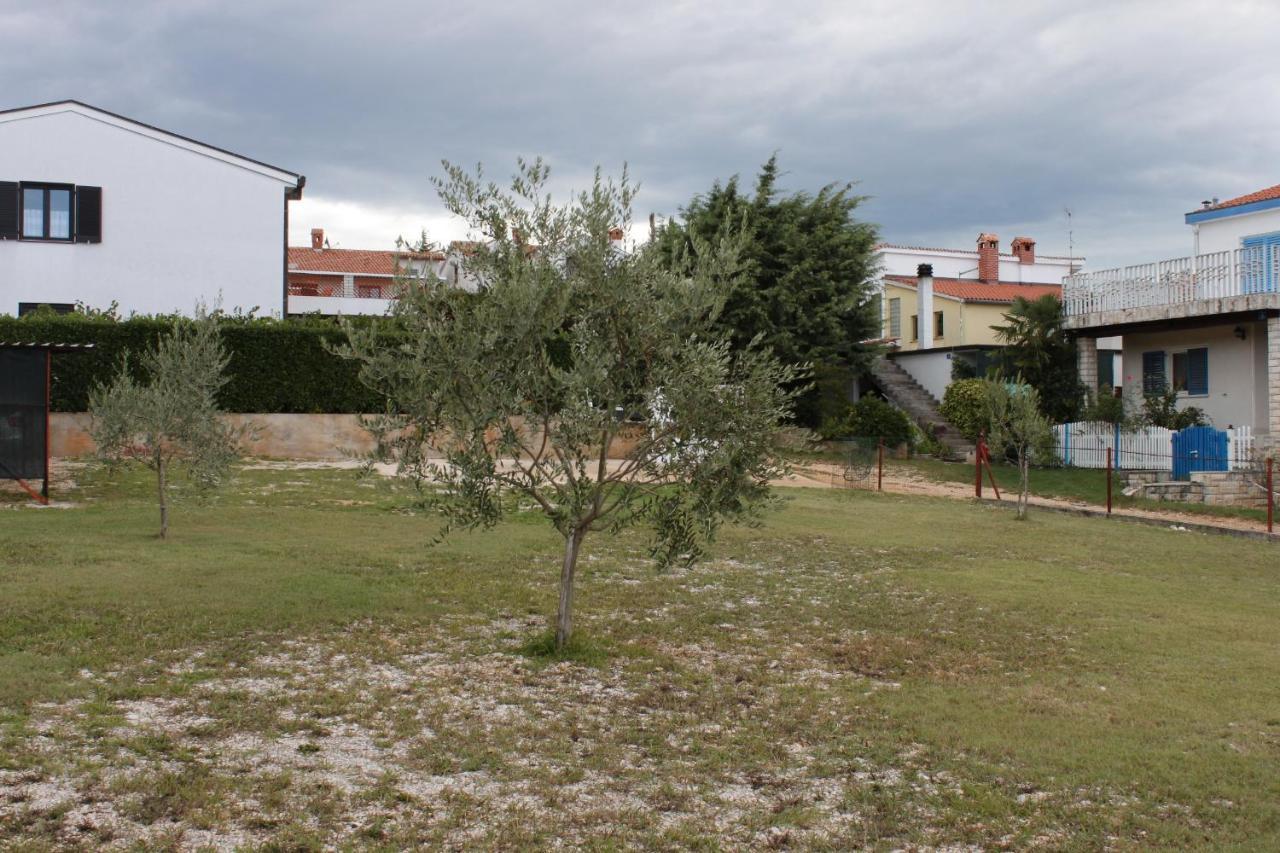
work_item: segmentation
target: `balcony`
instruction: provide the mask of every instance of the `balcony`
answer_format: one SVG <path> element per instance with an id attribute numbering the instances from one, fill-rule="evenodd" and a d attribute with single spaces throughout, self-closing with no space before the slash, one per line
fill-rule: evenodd
<path id="1" fill-rule="evenodd" d="M 1073 275 L 1064 278 L 1062 294 L 1066 327 L 1075 329 L 1280 308 L 1280 249 L 1268 246 L 1259 246 Z"/>
<path id="2" fill-rule="evenodd" d="M 356 283 L 352 276 L 347 276 L 341 281 L 301 282 L 290 282 L 288 286 L 288 314 L 318 313 L 326 316 L 340 315 L 382 315 L 387 313 L 394 299 L 402 292 L 404 285 L 388 278 L 385 283 L 373 284 Z"/>

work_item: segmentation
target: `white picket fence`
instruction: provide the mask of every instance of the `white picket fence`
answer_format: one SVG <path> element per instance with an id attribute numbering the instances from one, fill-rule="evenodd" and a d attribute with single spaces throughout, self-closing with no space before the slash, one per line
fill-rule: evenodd
<path id="1" fill-rule="evenodd" d="M 1065 466 L 1086 468 L 1106 468 L 1108 449 L 1116 452 L 1111 464 L 1118 469 L 1173 470 L 1172 442 L 1175 431 L 1157 427 L 1148 427 L 1135 431 L 1117 430 L 1115 425 L 1102 422 L 1078 422 L 1054 426 L 1058 460 Z M 1252 459 L 1254 438 L 1251 427 L 1227 429 L 1229 454 L 1229 470 L 1247 467 Z"/>

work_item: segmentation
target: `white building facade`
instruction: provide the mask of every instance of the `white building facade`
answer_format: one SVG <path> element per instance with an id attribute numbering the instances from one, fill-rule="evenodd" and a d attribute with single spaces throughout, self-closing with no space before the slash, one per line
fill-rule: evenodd
<path id="1" fill-rule="evenodd" d="M 19 314 L 45 303 L 63 311 L 78 303 L 100 310 L 116 304 L 121 314 L 190 313 L 198 303 L 233 311 L 280 314 L 285 310 L 288 201 L 301 197 L 305 177 L 75 101 L 67 101 L 0 112 L 0 313 Z"/>
<path id="2" fill-rule="evenodd" d="M 1203 410 L 1218 429 L 1247 426 L 1273 446 L 1280 437 L 1280 189 L 1279 185 L 1222 202 L 1214 200 L 1187 214 L 1184 221 L 1192 227 L 1190 256 L 1073 276 L 1066 280 L 1063 292 L 1066 326 L 1078 335 L 1081 380 L 1088 385 L 1097 383 L 1094 345 L 1099 336 L 1123 334 L 1124 381 L 1147 392 L 1174 388 L 1180 407 L 1193 406 Z"/>

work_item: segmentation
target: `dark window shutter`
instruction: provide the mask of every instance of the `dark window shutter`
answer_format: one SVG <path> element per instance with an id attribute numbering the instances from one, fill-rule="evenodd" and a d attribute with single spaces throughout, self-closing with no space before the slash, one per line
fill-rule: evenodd
<path id="1" fill-rule="evenodd" d="M 19 218 L 20 214 L 19 193 L 19 186 L 17 182 L 0 181 L 0 239 L 19 239 Z"/>
<path id="2" fill-rule="evenodd" d="M 1165 351 L 1149 351 L 1142 354 L 1143 382 L 1143 393 L 1148 394 L 1163 393 L 1166 389 L 1167 384 L 1165 376 Z"/>
<path id="3" fill-rule="evenodd" d="M 1208 395 L 1208 352 L 1207 347 L 1187 350 L 1187 392 L 1192 395 Z"/>
<path id="4" fill-rule="evenodd" d="M 98 243 L 102 241 L 102 191 L 100 187 L 78 186 L 76 190 L 76 208 L 75 241 L 85 243 Z"/>

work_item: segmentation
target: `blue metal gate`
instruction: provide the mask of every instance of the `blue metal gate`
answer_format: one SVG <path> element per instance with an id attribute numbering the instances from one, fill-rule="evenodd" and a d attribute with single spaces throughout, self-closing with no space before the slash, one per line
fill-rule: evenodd
<path id="1" fill-rule="evenodd" d="M 1205 426 L 1187 428 L 1176 433 L 1172 436 L 1173 480 L 1186 481 L 1192 471 L 1228 471 L 1228 436 L 1226 432 Z"/>

